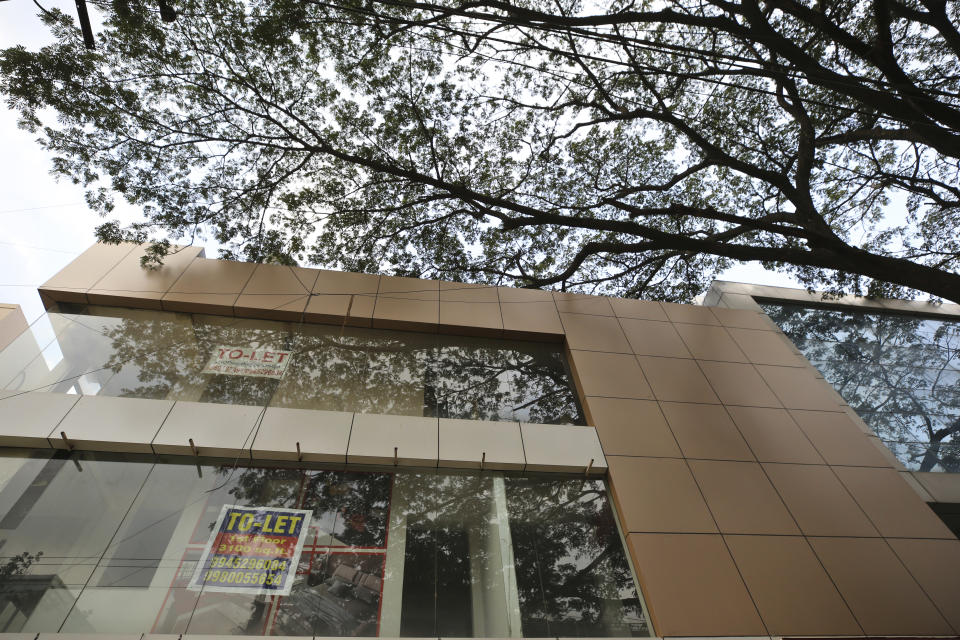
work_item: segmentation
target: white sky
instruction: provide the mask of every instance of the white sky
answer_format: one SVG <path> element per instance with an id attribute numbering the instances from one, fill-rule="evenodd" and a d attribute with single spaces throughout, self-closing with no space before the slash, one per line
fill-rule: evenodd
<path id="1" fill-rule="evenodd" d="M 49 174 L 52 159 L 34 140 L 33 136 L 17 128 L 15 114 L 0 103 L 0 235 L 0 302 L 20 304 L 29 323 L 44 311 L 35 289 L 94 242 L 93 228 L 103 220 L 84 206 L 83 190 L 79 186 L 57 181 Z M 0 48 L 22 45 L 36 50 L 47 41 L 46 29 L 36 16 L 38 10 L 30 0 L 0 1 Z M 730 269 L 721 275 L 721 279 L 751 283 L 799 287 L 793 279 L 783 274 L 767 271 L 758 265 L 747 264 Z M 41 0 L 45 8 L 57 7 L 71 15 L 76 15 L 74 0 Z M 137 219 L 137 209 L 119 204 L 113 217 L 126 221 Z M 207 241 L 206 256 L 217 256 L 217 244 Z"/>

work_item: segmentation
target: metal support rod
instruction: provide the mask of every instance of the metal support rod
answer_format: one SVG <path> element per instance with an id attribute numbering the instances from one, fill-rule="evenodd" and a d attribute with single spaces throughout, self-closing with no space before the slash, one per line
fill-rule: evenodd
<path id="1" fill-rule="evenodd" d="M 189 444 L 194 455 L 199 457 L 199 450 L 196 446 L 193 439 L 189 437 Z"/>
<path id="2" fill-rule="evenodd" d="M 398 466 L 398 447 L 394 446 L 394 466 Z"/>
<path id="3" fill-rule="evenodd" d="M 302 461 L 302 454 L 300 444 L 299 442 L 295 442 L 296 446 L 297 456 L 298 461 Z"/>
<path id="4" fill-rule="evenodd" d="M 485 457 L 486 455 L 485 450 L 482 454 L 481 462 L 480 466 L 480 470 L 483 471 L 485 466 Z"/>
<path id="5" fill-rule="evenodd" d="M 589 476 L 591 470 L 595 460 L 591 458 L 586 468 L 585 475 Z"/>
<path id="6" fill-rule="evenodd" d="M 74 446 L 68 439 L 65 433 L 65 431 L 61 431 L 61 436 L 68 450 L 72 451 L 74 447 Z"/>

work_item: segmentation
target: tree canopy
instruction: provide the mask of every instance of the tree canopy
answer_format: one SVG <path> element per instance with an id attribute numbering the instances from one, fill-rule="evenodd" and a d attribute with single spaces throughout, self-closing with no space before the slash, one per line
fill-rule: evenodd
<path id="1" fill-rule="evenodd" d="M 167 238 L 187 242 L 207 233 L 226 246 L 225 256 L 255 261 L 304 262 L 345 269 L 681 300 L 699 293 L 717 272 L 736 261 L 754 261 L 795 274 L 806 285 L 841 292 L 911 295 L 918 290 L 959 303 L 960 209 L 960 4 L 937 0 L 551 0 L 178 0 L 176 22 L 164 23 L 152 3 L 116 0 L 97 5 L 106 19 L 90 52 L 70 17 L 53 9 L 42 14 L 56 41 L 38 52 L 15 46 L 0 52 L 0 90 L 55 157 L 54 171 L 87 186 L 89 204 L 108 217 L 117 197 L 143 208 L 143 220 L 128 227 L 108 221 L 97 230 L 103 240 Z M 158 260 L 170 246 L 161 241 L 154 251 Z"/>

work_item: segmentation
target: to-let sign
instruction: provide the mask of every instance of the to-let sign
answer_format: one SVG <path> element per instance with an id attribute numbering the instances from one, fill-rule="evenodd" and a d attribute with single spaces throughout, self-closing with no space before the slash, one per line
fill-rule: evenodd
<path id="1" fill-rule="evenodd" d="M 312 511 L 277 508 L 247 507 L 226 504 L 222 509 L 210 538 L 189 585 L 190 589 L 208 592 L 289 595 L 291 590 L 309 525 Z"/>
<path id="2" fill-rule="evenodd" d="M 260 347 L 256 348 L 222 345 L 218 345 L 214 350 L 202 373 L 209 374 L 250 376 L 257 377 L 282 378 L 291 359 L 291 351 L 269 349 Z"/>

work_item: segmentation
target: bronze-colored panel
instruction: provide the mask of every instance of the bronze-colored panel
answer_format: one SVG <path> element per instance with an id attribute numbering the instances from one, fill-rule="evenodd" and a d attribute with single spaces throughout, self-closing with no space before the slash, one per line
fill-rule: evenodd
<path id="1" fill-rule="evenodd" d="M 786 410 L 774 408 L 728 406 L 727 410 L 756 457 L 760 462 L 771 462 L 813 464 L 824 464 L 823 460 L 816 450 L 790 416 Z"/>
<path id="2" fill-rule="evenodd" d="M 719 403 L 719 400 L 694 360 L 686 359 L 638 356 L 637 359 L 657 399 L 663 401 L 682 402 Z"/>
<path id="3" fill-rule="evenodd" d="M 194 259 L 181 276 L 161 299 L 164 310 L 232 315 L 234 304 L 253 273 L 257 265 L 250 263 L 203 259 Z"/>
<path id="4" fill-rule="evenodd" d="M 782 405 L 752 365 L 747 363 L 700 361 L 700 368 L 723 403 L 727 405 L 764 407 L 781 407 Z"/>
<path id="5" fill-rule="evenodd" d="M 936 472 L 913 472 L 913 476 L 932 497 L 936 502 L 955 502 L 960 503 L 960 474 Z"/>
<path id="6" fill-rule="evenodd" d="M 644 355 L 683 358 L 688 358 L 692 356 L 672 324 L 668 322 L 632 319 L 620 319 L 620 323 L 634 353 L 640 355 Z"/>
<path id="7" fill-rule="evenodd" d="M 718 531 L 685 460 L 680 459 L 607 456 L 611 494 L 616 501 L 624 530 L 634 532 L 668 532 L 705 533 Z"/>
<path id="8" fill-rule="evenodd" d="M 654 401 L 614 398 L 588 397 L 584 407 L 590 421 L 596 427 L 605 455 L 672 457 L 680 457 L 681 453 L 674 437 L 661 412 L 658 404 Z"/>
<path id="9" fill-rule="evenodd" d="M 368 294 L 357 294 L 353 295 L 341 294 L 314 294 L 309 297 L 304 313 L 304 320 L 310 322 L 365 327 L 371 327 L 373 312 L 377 296 Z"/>
<path id="10" fill-rule="evenodd" d="M 173 247 L 174 253 L 164 258 L 162 266 L 154 268 L 143 268 L 139 261 L 145 254 L 145 247 L 138 247 L 124 258 L 102 278 L 95 285 L 87 294 L 91 304 L 97 304 L 155 309 L 162 309 L 161 300 L 163 296 L 189 266 L 191 262 L 203 253 L 202 247 Z"/>
<path id="11" fill-rule="evenodd" d="M 132 243 L 112 244 L 95 243 L 39 287 L 40 291 L 52 300 L 67 302 L 87 302 L 86 293 L 115 266 L 138 246 Z"/>
<path id="12" fill-rule="evenodd" d="M 812 538 L 809 542 L 867 635 L 947 635 L 954 632 L 907 571 L 884 540 L 860 538 Z"/>
<path id="13" fill-rule="evenodd" d="M 610 316 L 614 315 L 613 309 L 608 298 L 600 296 L 578 294 L 563 292 L 553 292 L 555 302 L 559 311 L 569 313 L 577 313 Z"/>
<path id="14" fill-rule="evenodd" d="M 859 467 L 833 467 L 834 471 L 884 537 L 903 537 L 955 539 L 954 535 L 940 519 L 903 479 L 897 471 L 890 469 Z"/>
<path id="15" fill-rule="evenodd" d="M 752 363 L 759 364 L 783 366 L 805 367 L 807 363 L 803 357 L 795 353 L 793 347 L 785 336 L 779 332 L 738 328 L 730 328 L 729 333 Z"/>
<path id="16" fill-rule="evenodd" d="M 753 461 L 755 458 L 722 405 L 661 402 L 661 408 L 681 448 L 685 457 L 721 460 Z"/>
<path id="17" fill-rule="evenodd" d="M 678 323 L 674 325 L 693 357 L 703 360 L 711 360 L 731 362 L 748 362 L 747 358 L 727 332 L 725 328 L 720 326 L 687 324 Z"/>
<path id="18" fill-rule="evenodd" d="M 502 336 L 503 330 L 499 299 L 496 287 L 460 283 L 440 282 L 439 328 L 442 333 L 496 337 Z"/>
<path id="19" fill-rule="evenodd" d="M 773 635 L 821 635 L 840 636 L 863 635 L 862 630 L 804 538 L 789 536 L 754 536 L 726 535 L 725 539 L 737 566 L 768 630 Z"/>
<path id="20" fill-rule="evenodd" d="M 756 365 L 758 372 L 785 407 L 793 409 L 801 409 L 835 411 L 841 411 L 844 405 L 844 401 L 824 379 L 816 377 L 814 370 L 808 368 L 786 367 L 763 365 Z"/>
<path id="21" fill-rule="evenodd" d="M 670 320 L 676 323 L 716 325 L 720 324 L 716 317 L 709 307 L 661 302 L 661 306 Z"/>
<path id="22" fill-rule="evenodd" d="M 835 465 L 890 467 L 893 465 L 857 426 L 845 412 L 790 410 L 791 415 L 828 464 Z"/>
<path id="23" fill-rule="evenodd" d="M 721 532 L 735 534 L 799 535 L 800 531 L 758 463 L 704 460 L 690 460 L 689 465 Z"/>
<path id="24" fill-rule="evenodd" d="M 952 626 L 954 633 L 960 633 L 960 540 L 944 540 L 890 539 L 888 542 L 902 562 Z"/>
<path id="25" fill-rule="evenodd" d="M 616 317 L 569 313 L 561 313 L 560 317 L 565 331 L 567 343 L 571 349 L 624 353 L 632 352 Z"/>
<path id="26" fill-rule="evenodd" d="M 344 272 L 325 270 L 317 270 L 311 293 L 325 295 L 374 295 L 379 291 L 380 276 L 375 274 Z"/>
<path id="27" fill-rule="evenodd" d="M 610 303 L 616 315 L 621 318 L 629 318 L 664 321 L 669 321 L 669 319 L 658 302 L 630 299 L 614 298 L 610 298 Z"/>
<path id="28" fill-rule="evenodd" d="M 766 636 L 767 632 L 720 535 L 662 534 L 630 534 L 628 543 L 656 633 L 660 636 Z"/>
<path id="29" fill-rule="evenodd" d="M 439 315 L 439 282 L 435 280 L 421 280 L 414 278 L 381 276 L 379 289 L 373 315 L 373 327 L 382 328 L 434 332 L 438 331 Z"/>
<path id="30" fill-rule="evenodd" d="M 740 309 L 735 309 L 720 307 L 710 307 L 710 309 L 723 326 L 730 327 L 765 330 L 776 331 L 776 325 L 763 313 L 759 311 Z"/>
<path id="31" fill-rule="evenodd" d="M 834 474 L 830 467 L 818 465 L 807 465 L 764 463 L 762 466 L 804 534 L 811 536 L 848 536 L 869 537 L 880 536 L 876 529 Z"/>
<path id="32" fill-rule="evenodd" d="M 251 317 L 281 320 L 299 321 L 309 298 L 317 271 L 309 269 L 279 265 L 259 264 L 234 305 L 236 315 L 242 317 Z"/>
<path id="33" fill-rule="evenodd" d="M 574 350 L 569 352 L 571 367 L 580 389 L 584 396 L 594 396 L 641 399 L 652 399 L 653 395 L 639 365 L 634 356 L 627 354 Z"/>
<path id="34" fill-rule="evenodd" d="M 564 331 L 551 292 L 539 290 L 497 287 L 505 335 L 522 339 L 553 341 L 562 341 Z"/>

